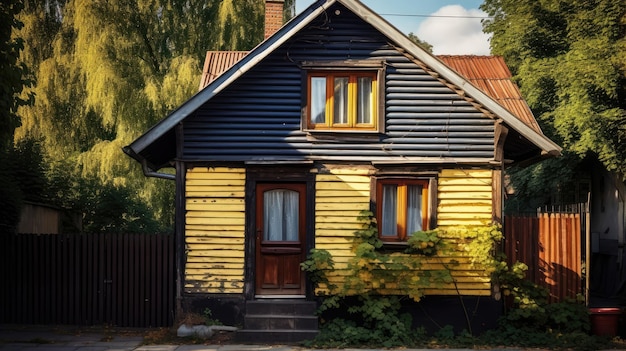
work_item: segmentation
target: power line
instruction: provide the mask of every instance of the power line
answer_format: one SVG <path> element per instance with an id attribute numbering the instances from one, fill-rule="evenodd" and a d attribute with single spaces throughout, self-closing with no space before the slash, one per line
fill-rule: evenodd
<path id="1" fill-rule="evenodd" d="M 489 16 L 473 16 L 451 15 L 434 15 L 412 14 L 408 14 L 386 13 L 381 13 L 378 15 L 383 16 L 387 16 L 410 17 L 423 17 L 428 18 L 426 17 L 447 18 L 470 19 L 490 19 L 494 17 Z"/>

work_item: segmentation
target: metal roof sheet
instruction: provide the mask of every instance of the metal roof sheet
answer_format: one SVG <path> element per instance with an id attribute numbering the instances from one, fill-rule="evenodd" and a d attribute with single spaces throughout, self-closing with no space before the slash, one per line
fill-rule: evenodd
<path id="1" fill-rule="evenodd" d="M 208 51 L 206 55 L 202 76 L 199 87 L 199 90 L 201 90 L 216 78 L 223 73 L 248 54 L 248 51 Z"/>
<path id="2" fill-rule="evenodd" d="M 518 87 L 512 80 L 511 72 L 501 56 L 446 55 L 436 56 L 450 67 L 466 78 L 470 82 L 495 100 L 521 120 L 536 131 L 542 133 L 541 129 L 526 102 L 523 98 Z"/>

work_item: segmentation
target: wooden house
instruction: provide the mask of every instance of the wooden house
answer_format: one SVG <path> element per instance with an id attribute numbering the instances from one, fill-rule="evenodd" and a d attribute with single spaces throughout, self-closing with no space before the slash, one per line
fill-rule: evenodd
<path id="1" fill-rule="evenodd" d="M 481 225 L 501 221 L 503 170 L 509 165 L 557 155 L 561 148 L 544 136 L 513 83 L 501 58 L 479 57 L 436 57 L 425 51 L 374 12 L 356 0 L 318 0 L 248 53 L 209 54 L 200 91 L 123 150 L 143 165 L 145 175 L 176 179 L 176 230 L 180 256 L 178 264 L 178 296 L 184 309 L 207 304 L 229 324 L 244 321 L 244 329 L 308 329 L 305 321 L 255 323 L 254 316 L 272 314 L 259 308 L 265 302 L 293 311 L 315 295 L 299 266 L 311 248 L 326 248 L 340 265 L 350 259 L 353 234 L 363 225 L 356 219 L 362 210 L 370 210 L 378 216 L 380 238 L 390 246 L 403 244 L 413 231 L 465 225 Z M 493 295 L 489 274 L 468 270 L 456 285 L 427 290 L 440 315 L 452 302 L 446 297 L 459 295 L 484 301 L 485 319 L 494 319 L 500 308 Z M 167 167 L 175 169 L 175 176 L 158 171 Z"/>

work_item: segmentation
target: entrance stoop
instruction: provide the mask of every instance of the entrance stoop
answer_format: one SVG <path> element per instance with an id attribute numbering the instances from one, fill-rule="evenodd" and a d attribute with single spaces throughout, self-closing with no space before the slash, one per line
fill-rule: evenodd
<path id="1" fill-rule="evenodd" d="M 236 332 L 235 339 L 239 342 L 262 343 L 294 343 L 312 339 L 318 334 L 318 319 L 315 315 L 316 307 L 316 303 L 311 301 L 288 299 L 263 299 L 261 300 L 247 301 L 244 319 L 244 328 Z"/>

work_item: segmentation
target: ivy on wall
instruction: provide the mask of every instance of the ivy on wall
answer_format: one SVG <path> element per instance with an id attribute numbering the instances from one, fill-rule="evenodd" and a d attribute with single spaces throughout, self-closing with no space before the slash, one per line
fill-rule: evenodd
<path id="1" fill-rule="evenodd" d="M 418 302 L 424 295 L 425 290 L 452 284 L 455 288 L 466 319 L 467 329 L 457 337 L 450 326 L 444 326 L 433 336 L 437 339 L 450 342 L 464 340 L 472 344 L 480 341 L 472 333 L 471 313 L 465 305 L 453 273 L 455 269 L 460 269 L 460 263 L 453 257 L 466 257 L 465 263 L 491 277 L 494 297 L 500 298 L 501 293 L 512 302 L 511 308 L 501 321 L 501 326 L 492 333 L 488 333 L 480 343 L 501 345 L 509 343 L 513 345 L 540 337 L 559 343 L 565 342 L 560 332 L 587 332 L 589 328 L 588 312 L 580 302 L 572 301 L 548 305 L 546 290 L 525 279 L 526 266 L 522 263 L 508 264 L 505 256 L 495 249 L 503 238 L 500 226 L 496 224 L 431 230 L 413 233 L 404 249 L 389 250 L 379 238 L 375 218 L 371 212 L 365 210 L 358 219 L 363 222 L 363 228 L 355 232 L 352 248 L 353 255 L 345 266 L 337 268 L 330 252 L 322 249 L 312 249 L 308 258 L 301 266 L 315 286 L 316 293 L 323 298 L 318 312 L 347 311 L 323 321 L 320 333 L 310 345 L 340 347 L 370 345 L 392 347 L 422 344 L 430 340 L 423 328 L 414 329 L 410 314 L 401 312 L 402 300 L 408 298 Z M 494 337 L 501 334 L 507 337 Z"/>
<path id="2" fill-rule="evenodd" d="M 447 284 L 456 284 L 453 274 L 454 268 L 460 264 L 456 259 L 444 259 L 442 257 L 469 256 L 471 265 L 484 271 L 487 276 L 496 271 L 498 261 L 494 256 L 494 245 L 502 239 L 502 233 L 498 225 L 449 229 L 445 231 L 438 229 L 413 233 L 403 250 L 394 250 L 386 248 L 378 236 L 376 220 L 371 211 L 363 211 L 357 219 L 363 223 L 363 228 L 355 232 L 352 250 L 354 255 L 348 262 L 345 268 L 336 269 L 331 253 L 322 249 L 312 249 L 308 259 L 302 265 L 302 269 L 307 272 L 319 295 L 324 296 L 321 311 L 338 306 L 338 302 L 346 296 L 385 295 L 398 295 L 407 296 L 417 302 L 423 297 L 425 289 L 437 288 Z M 339 276 L 343 277 L 341 285 L 334 284 L 331 276 Z M 432 262 L 438 263 L 443 269 L 433 269 Z"/>

